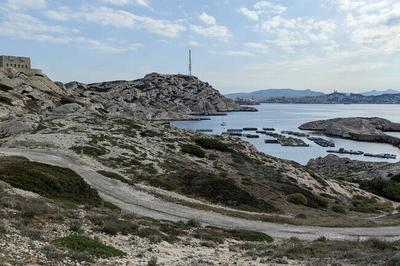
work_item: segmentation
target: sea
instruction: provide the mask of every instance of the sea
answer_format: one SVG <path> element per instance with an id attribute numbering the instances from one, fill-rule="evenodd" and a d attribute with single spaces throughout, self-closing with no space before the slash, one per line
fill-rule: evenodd
<path id="1" fill-rule="evenodd" d="M 283 147 L 278 144 L 264 144 L 265 135 L 260 135 L 260 139 L 250 139 L 242 137 L 242 139 L 251 143 L 260 151 L 273 156 L 284 159 L 292 160 L 304 165 L 311 159 L 328 155 L 327 149 L 335 149 L 344 148 L 348 150 L 359 150 L 364 152 L 377 154 L 386 153 L 397 155 L 397 159 L 383 159 L 368 157 L 361 155 L 350 155 L 344 154 L 339 156 L 357 160 L 370 161 L 396 162 L 400 161 L 400 149 L 388 144 L 355 141 L 331 137 L 327 137 L 318 132 L 302 131 L 298 129 L 301 124 L 317 120 L 328 119 L 342 117 L 379 117 L 388 119 L 394 122 L 400 122 L 400 105 L 380 105 L 364 104 L 350 105 L 302 104 L 262 104 L 257 106 L 258 112 L 235 112 L 229 113 L 225 116 L 215 116 L 205 117 L 210 120 L 192 121 L 177 121 L 173 123 L 176 127 L 189 130 L 206 129 L 210 129 L 213 131 L 207 134 L 220 135 L 228 129 L 238 129 L 246 127 L 253 127 L 262 130 L 262 128 L 275 128 L 277 133 L 287 130 L 307 133 L 313 136 L 318 136 L 334 142 L 336 146 L 335 148 L 323 148 L 305 138 L 301 138 L 311 147 Z M 386 133 L 400 138 L 400 133 Z"/>

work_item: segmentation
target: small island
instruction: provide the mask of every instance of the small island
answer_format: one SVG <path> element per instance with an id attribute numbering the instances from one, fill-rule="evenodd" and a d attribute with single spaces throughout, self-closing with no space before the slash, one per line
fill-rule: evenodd
<path id="1" fill-rule="evenodd" d="M 299 129 L 303 130 L 318 131 L 322 132 L 328 136 L 333 136 L 348 139 L 359 141 L 379 142 L 391 144 L 397 147 L 400 147 L 400 138 L 399 138 L 385 134 L 385 132 L 400 132 L 400 123 L 395 123 L 385 119 L 374 117 L 370 118 L 356 117 L 351 117 L 349 118 L 339 118 L 309 122 L 301 125 Z"/>

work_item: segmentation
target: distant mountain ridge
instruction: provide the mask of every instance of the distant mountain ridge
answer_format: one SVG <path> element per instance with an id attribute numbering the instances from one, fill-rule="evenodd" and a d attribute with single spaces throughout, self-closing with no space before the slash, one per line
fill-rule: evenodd
<path id="1" fill-rule="evenodd" d="M 276 100 L 276 98 L 298 98 L 311 97 L 326 96 L 338 94 L 354 97 L 355 95 L 364 96 L 374 96 L 393 95 L 400 94 L 400 90 L 387 89 L 382 91 L 378 90 L 373 90 L 364 92 L 354 93 L 348 93 L 336 92 L 328 94 L 321 92 L 308 89 L 303 90 L 287 89 L 268 89 L 264 90 L 260 90 L 251 92 L 245 92 L 233 93 L 225 94 L 226 97 L 236 100 L 240 99 L 244 99 L 253 100 L 257 102 L 262 102 L 267 101 L 268 103 L 272 99 Z"/>
<path id="2" fill-rule="evenodd" d="M 378 96 L 386 94 L 400 94 L 400 90 L 397 90 L 390 89 L 382 91 L 374 90 L 362 93 L 361 94 L 365 96 Z"/>
<path id="3" fill-rule="evenodd" d="M 246 92 L 225 94 L 225 96 L 232 99 L 253 99 L 258 101 L 263 100 L 267 98 L 283 97 L 292 98 L 304 97 L 313 96 L 319 96 L 324 95 L 324 93 L 310 90 L 308 89 L 304 90 L 284 89 L 265 89 L 267 90 L 262 90 L 251 92 L 246 93 Z"/>
<path id="4" fill-rule="evenodd" d="M 349 94 L 334 92 L 335 93 L 325 95 L 308 97 L 290 98 L 282 97 L 270 98 L 264 101 L 266 103 L 282 103 L 305 104 L 400 104 L 400 94 L 386 94 L 375 96 L 365 96 L 361 94 Z"/>

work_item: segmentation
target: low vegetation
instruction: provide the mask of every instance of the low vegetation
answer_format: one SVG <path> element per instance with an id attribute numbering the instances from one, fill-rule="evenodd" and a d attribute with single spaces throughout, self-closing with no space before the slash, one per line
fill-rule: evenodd
<path id="1" fill-rule="evenodd" d="M 73 151 L 78 154 L 82 154 L 87 156 L 96 157 L 102 156 L 107 154 L 107 150 L 104 148 L 100 147 L 82 146 L 74 146 L 69 149 L 73 150 Z"/>
<path id="2" fill-rule="evenodd" d="M 200 158 L 204 158 L 206 154 L 204 150 L 200 147 L 196 145 L 192 144 L 182 144 L 181 147 L 181 151 L 184 153 L 186 153 Z"/>
<path id="3" fill-rule="evenodd" d="M 308 200 L 307 199 L 303 194 L 299 193 L 294 193 L 296 194 L 291 194 L 287 196 L 287 200 L 290 202 L 295 204 L 302 205 L 306 206 L 308 204 Z"/>
<path id="4" fill-rule="evenodd" d="M 205 138 L 197 138 L 194 140 L 196 144 L 200 146 L 205 149 L 209 149 L 214 150 L 225 152 L 230 151 L 230 149 L 228 145 L 224 143 L 220 140 L 214 137 L 213 138 L 209 137 Z"/>
<path id="5" fill-rule="evenodd" d="M 31 191 L 48 198 L 80 204 L 85 204 L 94 206 L 98 206 L 103 203 L 96 190 L 92 189 L 83 179 L 83 178 L 73 171 L 69 169 L 33 162 L 21 157 L 0 157 L 0 179 L 8 183 L 13 186 L 24 190 Z"/>
<path id="6" fill-rule="evenodd" d="M 400 202 L 400 181 L 395 177 L 388 181 L 384 180 L 380 178 L 376 178 L 371 180 L 364 180 L 360 182 L 360 186 L 361 188 L 366 190 L 383 197 L 387 198 L 391 200 Z"/>
<path id="7" fill-rule="evenodd" d="M 389 202 L 378 202 L 375 198 L 371 197 L 370 198 L 362 196 L 354 196 L 352 200 L 352 205 L 351 210 L 358 212 L 369 213 L 376 213 L 382 211 L 389 212 L 393 210 L 393 205 Z"/>
<path id="8" fill-rule="evenodd" d="M 101 258 L 117 257 L 124 256 L 125 253 L 111 246 L 106 245 L 101 242 L 97 240 L 91 239 L 85 236 L 81 235 L 72 235 L 59 239 L 53 240 L 53 244 L 57 246 L 64 247 L 74 252 L 87 253 L 93 256 Z"/>

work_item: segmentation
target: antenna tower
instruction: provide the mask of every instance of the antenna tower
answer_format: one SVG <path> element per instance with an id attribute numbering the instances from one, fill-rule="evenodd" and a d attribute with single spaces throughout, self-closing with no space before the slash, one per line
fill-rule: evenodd
<path id="1" fill-rule="evenodd" d="M 192 76 L 192 54 L 190 49 L 189 52 L 189 76 Z"/>

